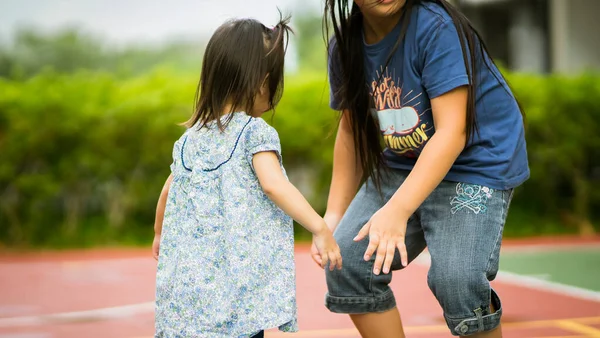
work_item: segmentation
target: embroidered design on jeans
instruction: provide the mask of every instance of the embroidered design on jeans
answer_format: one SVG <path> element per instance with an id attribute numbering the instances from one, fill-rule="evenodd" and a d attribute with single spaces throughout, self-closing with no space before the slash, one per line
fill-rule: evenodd
<path id="1" fill-rule="evenodd" d="M 456 196 L 451 198 L 450 203 L 452 207 L 451 212 L 453 214 L 465 208 L 477 214 L 484 213 L 487 211 L 487 201 L 492 197 L 493 189 L 483 186 L 473 184 L 459 183 L 456 186 Z"/>

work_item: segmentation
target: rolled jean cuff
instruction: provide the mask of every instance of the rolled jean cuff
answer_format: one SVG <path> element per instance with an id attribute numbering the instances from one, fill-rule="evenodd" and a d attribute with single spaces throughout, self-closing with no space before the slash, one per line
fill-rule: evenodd
<path id="1" fill-rule="evenodd" d="M 389 290 L 382 294 L 373 296 L 349 297 L 341 297 L 333 296 L 326 294 L 325 305 L 332 313 L 355 314 L 376 313 L 381 312 L 385 312 L 394 308 L 396 305 L 395 297 L 392 291 Z"/>
<path id="2" fill-rule="evenodd" d="M 492 290 L 492 297 L 494 305 L 497 306 L 497 311 L 491 314 L 483 315 L 484 311 L 480 308 L 473 311 L 476 316 L 464 319 L 449 318 L 445 315 L 445 320 L 453 335 L 458 336 L 466 336 L 482 332 L 485 332 L 493 330 L 499 326 L 502 314 L 502 308 L 498 297 Z"/>

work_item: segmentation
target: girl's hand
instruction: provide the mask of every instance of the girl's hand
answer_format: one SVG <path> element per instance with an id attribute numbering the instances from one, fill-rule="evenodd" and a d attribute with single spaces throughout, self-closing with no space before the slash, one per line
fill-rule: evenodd
<path id="1" fill-rule="evenodd" d="M 341 219 L 341 217 L 331 215 L 326 213 L 324 217 L 325 222 L 330 230 L 333 232 Z M 311 257 L 315 263 L 321 267 L 323 267 L 322 260 L 316 245 L 314 239 L 313 239 L 310 250 Z"/>
<path id="2" fill-rule="evenodd" d="M 364 256 L 364 260 L 367 261 L 371 259 L 373 253 L 377 252 L 374 264 L 373 273 L 377 275 L 381 272 L 383 264 L 383 271 L 385 274 L 389 273 L 395 253 L 396 248 L 400 251 L 401 260 L 402 266 L 407 266 L 408 261 L 406 247 L 404 243 L 408 217 L 400 217 L 393 209 L 386 205 L 374 214 L 369 221 L 362 228 L 354 239 L 356 241 L 362 241 L 368 234 L 369 238 L 369 244 Z"/>
<path id="3" fill-rule="evenodd" d="M 330 229 L 324 224 L 323 230 L 313 235 L 313 245 L 316 249 L 317 253 L 316 255 L 311 252 L 313 258 L 316 262 L 320 261 L 320 267 L 325 268 L 329 262 L 329 271 L 333 271 L 336 266 L 340 270 L 342 266 L 342 259 L 339 247 L 336 242 Z"/>
<path id="4" fill-rule="evenodd" d="M 160 234 L 156 234 L 153 241 L 152 248 L 152 252 L 154 259 L 158 261 L 160 246 L 161 235 Z"/>

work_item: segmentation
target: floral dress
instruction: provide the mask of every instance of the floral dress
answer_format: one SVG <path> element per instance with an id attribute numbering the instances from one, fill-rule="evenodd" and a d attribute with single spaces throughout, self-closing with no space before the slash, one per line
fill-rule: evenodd
<path id="1" fill-rule="evenodd" d="M 252 157 L 256 152 L 275 151 L 280 158 L 280 142 L 276 131 L 260 118 L 254 118 L 240 112 L 225 116 L 223 120 L 232 119 L 223 132 L 213 123 L 199 130 L 195 127 L 188 129 L 175 144 L 171 168 L 173 177 L 166 204 L 156 282 L 155 337 L 212 337 L 216 338 L 249 337 L 263 330 L 276 327 L 285 332 L 297 332 L 297 313 L 295 288 L 293 221 L 265 195 L 253 170 Z"/>

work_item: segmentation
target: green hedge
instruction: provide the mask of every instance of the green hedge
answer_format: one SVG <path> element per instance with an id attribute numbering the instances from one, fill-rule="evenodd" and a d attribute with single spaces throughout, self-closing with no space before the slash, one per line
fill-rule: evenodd
<path id="1" fill-rule="evenodd" d="M 519 212 L 528 212 L 527 221 L 518 228 L 508 229 L 512 232 L 531 234 L 545 232 L 549 230 L 575 232 L 585 234 L 593 232 L 599 228 L 593 223 L 600 218 L 600 99 L 600 74 L 586 74 L 576 77 L 568 77 L 560 75 L 553 75 L 546 77 L 526 75 L 512 75 L 508 77 L 519 99 L 527 112 L 527 126 L 526 133 L 531 173 L 531 178 L 521 189 L 517 190 L 515 205 Z M 549 219 L 539 223 L 538 219 Z"/>
<path id="2" fill-rule="evenodd" d="M 157 71 L 146 76 L 124 80 L 109 74 L 87 73 L 64 75 L 48 72 L 24 81 L 0 81 L 0 244 L 12 247 L 56 247 L 147 243 L 150 237 L 157 197 L 169 170 L 172 144 L 184 130 L 177 124 L 187 119 L 192 107 L 196 78 Z M 586 76 L 572 78 L 511 75 L 510 79 L 528 114 L 527 138 L 533 177 L 516 193 L 506 235 L 521 235 L 562 232 L 591 231 L 594 218 L 598 220 L 600 161 L 600 100 L 600 76 Z M 287 77 L 284 96 L 274 116 L 265 118 L 278 129 L 282 140 L 284 162 L 294 180 L 308 182 L 311 202 L 320 212 L 324 211 L 332 162 L 332 149 L 337 115 L 327 107 L 328 89 L 325 74 L 304 74 Z"/>

